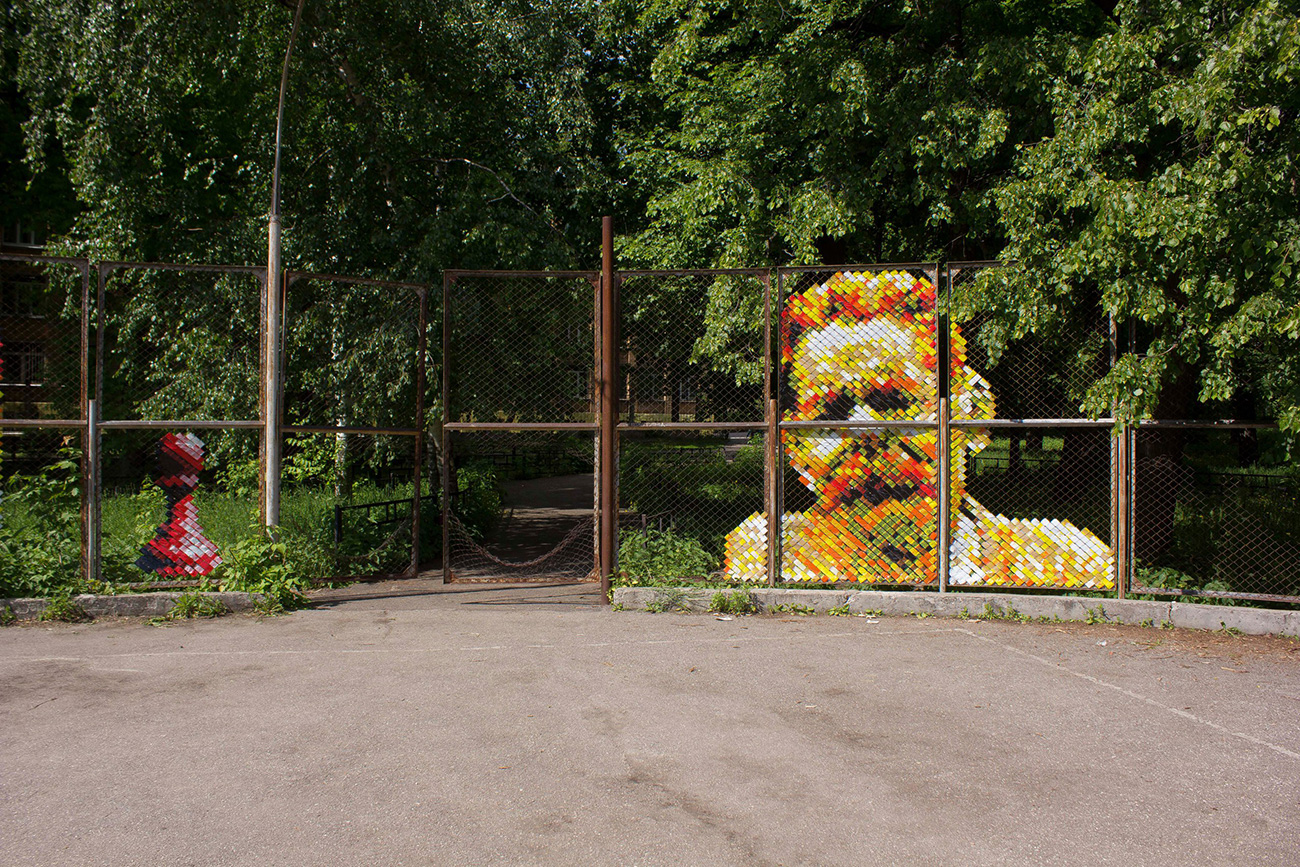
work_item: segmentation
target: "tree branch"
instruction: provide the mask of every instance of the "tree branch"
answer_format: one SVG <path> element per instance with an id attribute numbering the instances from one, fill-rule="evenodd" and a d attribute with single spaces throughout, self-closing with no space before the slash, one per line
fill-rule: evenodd
<path id="1" fill-rule="evenodd" d="M 503 195 L 489 201 L 493 202 L 499 201 L 503 198 L 509 198 L 547 224 L 548 228 L 569 247 L 568 240 L 556 226 L 553 220 L 545 217 L 516 195 L 510 186 L 502 179 L 498 173 L 489 167 L 466 158 L 438 158 L 426 157 L 422 159 L 444 164 L 463 164 L 469 167 L 478 169 L 487 173 L 500 185 L 503 191 Z"/>

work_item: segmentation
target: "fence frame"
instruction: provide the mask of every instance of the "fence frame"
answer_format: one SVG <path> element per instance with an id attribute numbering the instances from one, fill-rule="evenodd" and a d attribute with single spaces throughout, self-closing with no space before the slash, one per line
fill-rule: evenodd
<path id="1" fill-rule="evenodd" d="M 105 335 L 107 324 L 107 285 L 111 276 L 118 271 L 153 271 L 226 275 L 239 274 L 253 277 L 259 284 L 259 335 L 266 335 L 268 324 L 266 320 L 268 280 L 265 266 L 255 266 L 118 261 L 97 262 L 96 339 L 94 354 L 94 398 L 89 402 L 87 415 L 90 446 L 87 450 L 89 485 L 93 492 L 94 500 L 86 577 L 95 582 L 101 578 L 102 506 L 102 435 L 104 430 L 239 429 L 266 430 L 266 393 L 259 389 L 259 419 L 197 420 L 123 420 L 102 418 L 105 365 Z M 147 581 L 140 584 L 160 588 L 190 585 L 190 581 Z M 266 476 L 265 472 L 259 474 L 259 501 L 264 503 Z M 262 372 L 265 376 L 265 354 L 260 352 Z M 265 453 L 259 448 L 262 467 L 265 468 Z"/>
<path id="2" fill-rule="evenodd" d="M 93 464 L 87 457 L 97 449 L 97 440 L 89 402 L 88 386 L 90 379 L 90 276 L 91 264 L 88 258 L 41 255 L 28 255 L 4 252 L 0 254 L 0 263 L 9 262 L 31 266 L 50 265 L 62 265 L 74 268 L 79 272 L 81 285 L 80 320 L 78 419 L 16 419 L 0 418 L 0 429 L 49 428 L 78 430 L 83 440 L 83 454 L 81 462 L 80 507 L 81 543 L 80 548 L 81 572 L 85 577 L 98 568 L 98 549 L 95 535 L 98 525 L 98 478 L 92 470 Z"/>
<path id="3" fill-rule="evenodd" d="M 285 269 L 281 284 L 283 295 L 278 306 L 281 320 L 276 324 L 279 351 L 274 355 L 272 368 L 265 373 L 268 391 L 273 390 L 277 396 L 274 405 L 278 411 L 276 417 L 267 420 L 269 425 L 277 447 L 271 455 L 264 455 L 264 503 L 274 503 L 277 513 L 283 476 L 279 463 L 284 435 L 288 433 L 350 434 L 376 436 L 405 436 L 414 438 L 413 492 L 411 514 L 412 551 L 408 572 L 403 576 L 381 576 L 385 578 L 419 576 L 419 567 L 424 445 L 426 424 L 425 393 L 427 374 L 427 341 L 429 284 L 347 276 Z M 284 423 L 284 391 L 288 357 L 287 341 L 288 297 L 293 284 L 301 280 L 315 280 L 351 286 L 365 286 L 397 292 L 414 292 L 418 300 L 414 424 L 411 428 L 388 428 L 357 426 L 288 425 Z"/>
<path id="4" fill-rule="evenodd" d="M 594 569 L 602 573 L 607 535 L 603 530 L 605 501 L 603 481 L 609 474 L 602 472 L 609 440 L 605 433 L 605 418 L 608 403 L 604 397 L 604 387 L 609 384 L 603 376 L 607 362 L 617 367 L 617 352 L 610 353 L 605 347 L 610 333 L 603 320 L 604 312 L 617 310 L 612 297 L 614 285 L 598 271 L 568 271 L 447 269 L 443 271 L 442 306 L 441 416 L 439 426 L 440 462 L 440 480 L 442 492 L 442 576 L 445 583 L 452 582 L 451 559 L 452 445 L 452 435 L 456 433 L 493 432 L 591 432 L 595 434 L 597 454 L 594 472 L 602 487 L 596 505 L 598 515 L 593 532 L 596 536 Z M 463 422 L 454 420 L 451 386 L 454 309 L 451 303 L 451 288 L 461 279 L 550 279 L 586 281 L 593 291 L 593 363 L 598 375 L 595 397 L 597 420 L 590 422 Z M 608 577 L 602 577 L 602 597 L 608 602 Z M 608 251 L 607 261 L 612 261 L 612 232 L 607 231 Z"/>
<path id="5" fill-rule="evenodd" d="M 936 361 L 938 381 L 936 420 L 884 420 L 855 424 L 839 421 L 784 421 L 779 388 L 773 409 L 777 419 L 775 427 L 780 438 L 775 449 L 775 460 L 769 468 L 777 491 L 775 543 L 769 545 L 776 548 L 769 570 L 768 583 L 773 585 L 781 581 L 783 558 L 783 534 L 785 502 L 784 479 L 785 456 L 784 435 L 786 431 L 830 430 L 859 431 L 896 429 L 937 429 L 939 438 L 936 464 L 938 511 L 938 591 L 947 591 L 948 527 L 947 515 L 948 493 L 947 396 L 945 391 L 947 376 L 947 332 L 940 329 L 940 264 L 935 262 L 781 266 L 776 269 L 778 289 L 776 310 L 769 312 L 769 331 L 773 317 L 779 322 L 783 315 L 788 297 L 786 289 L 787 281 L 802 274 L 829 274 L 850 271 L 903 271 L 923 273 L 935 288 L 936 300 L 932 325 L 936 348 Z M 769 378 L 785 376 L 779 364 L 769 370 Z M 928 590 L 928 582 L 920 581 L 911 586 Z M 769 528 L 769 539 L 774 538 Z"/>
<path id="6" fill-rule="evenodd" d="M 1204 430 L 1277 429 L 1278 423 L 1232 419 L 1154 419 L 1124 423 L 1115 417 L 953 419 L 950 401 L 951 334 L 950 312 L 955 275 L 1001 264 L 989 261 L 786 266 L 777 268 L 616 270 L 610 221 L 603 225 L 600 271 L 524 271 L 449 269 L 443 272 L 442 300 L 441 417 L 436 430 L 444 514 L 450 507 L 450 437 L 456 432 L 590 432 L 596 437 L 596 567 L 605 600 L 617 567 L 619 438 L 629 432 L 749 431 L 763 435 L 764 471 L 762 499 L 767 516 L 767 584 L 781 582 L 786 431 L 928 429 L 937 431 L 938 581 L 914 584 L 920 589 L 950 592 L 952 525 L 950 512 L 953 432 L 969 429 L 1017 431 L 1032 428 L 1109 430 L 1110 436 L 1110 546 L 1114 559 L 1116 597 L 1137 593 L 1173 597 L 1212 597 L 1296 604 L 1300 597 L 1269 593 L 1172 589 L 1142 586 L 1135 574 L 1136 437 L 1143 430 L 1176 429 Z M 414 483 L 412 505 L 412 558 L 407 575 L 418 575 L 420 517 L 427 428 L 429 284 L 284 270 L 279 321 L 268 323 L 268 276 L 264 266 L 108 261 L 92 263 L 88 258 L 0 252 L 0 264 L 73 267 L 81 276 L 80 371 L 77 418 L 0 420 L 0 429 L 45 428 L 79 430 L 85 443 L 81 465 L 82 573 L 90 579 L 100 576 L 101 435 L 104 430 L 247 429 L 262 432 L 259 498 L 263 517 L 281 482 L 279 460 L 268 460 L 266 441 L 292 433 L 414 437 Z M 274 328 L 280 349 L 272 358 L 263 351 L 257 419 L 105 419 L 103 393 L 105 373 L 108 281 L 122 270 L 250 275 L 259 281 L 260 336 Z M 939 380 L 935 418 L 864 422 L 783 420 L 781 364 L 775 357 L 776 329 L 792 286 L 804 274 L 901 269 L 925 275 L 935 287 L 934 333 Z M 750 421 L 625 421 L 618 414 L 620 287 L 628 278 L 750 277 L 763 285 L 763 418 Z M 507 279 L 526 278 L 583 280 L 593 287 L 593 368 L 596 374 L 595 419 L 590 422 L 454 422 L 451 386 L 453 311 L 448 305 L 452 285 L 467 277 Z M 287 299 L 291 286 L 310 279 L 416 294 L 418 301 L 413 427 L 285 425 L 283 400 L 287 365 Z M 1121 330 L 1109 316 L 1105 321 L 1110 365 L 1119 357 Z M 90 269 L 97 271 L 97 290 L 91 295 Z M 268 418 L 268 404 L 279 405 L 278 417 Z M 450 550 L 443 518 L 444 552 Z M 444 555 L 443 572 L 447 578 L 450 564 Z M 1134 345 L 1129 323 L 1127 351 Z"/>

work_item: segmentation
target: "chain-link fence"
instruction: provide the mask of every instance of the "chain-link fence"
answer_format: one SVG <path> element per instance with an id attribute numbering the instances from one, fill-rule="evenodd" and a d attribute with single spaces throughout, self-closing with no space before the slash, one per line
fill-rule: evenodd
<path id="1" fill-rule="evenodd" d="M 595 415 L 595 273 L 518 273 L 448 272 L 445 282 L 443 378 L 447 421 L 455 423 L 594 423 Z"/>
<path id="2" fill-rule="evenodd" d="M 1270 422 L 1212 420 L 1215 411 L 1253 407 L 1161 404 L 1165 417 L 1121 427 L 1089 401 L 1088 390 L 1119 352 L 1114 328 L 1087 303 L 1031 330 L 1006 305 L 1001 272 L 991 263 L 615 273 L 608 285 L 596 272 L 446 272 L 442 308 L 431 313 L 426 286 L 328 275 L 287 272 L 278 364 L 267 365 L 266 283 L 263 268 L 102 262 L 93 294 L 85 260 L 3 255 L 0 259 L 0 537 L 10 554 L 0 566 L 5 593 L 38 592 L 74 573 L 121 587 L 195 583 L 252 556 L 264 541 L 266 388 L 280 382 L 280 526 L 316 579 L 413 574 L 441 556 L 448 581 L 583 581 L 601 576 L 603 510 L 612 510 L 612 572 L 618 579 L 875 585 L 928 588 L 1007 587 L 1295 601 L 1300 598 L 1296 476 L 1286 437 Z M 429 323 L 442 325 L 441 369 L 427 361 Z M 423 423 L 427 406 L 443 419 L 437 436 Z M 1122 351 L 1141 351 L 1142 334 L 1125 334 Z M 616 326 L 602 331 L 602 304 L 610 305 Z M 603 392 L 602 361 L 618 370 Z M 613 477 L 612 495 L 602 503 L 602 479 Z"/>
<path id="3" fill-rule="evenodd" d="M 781 555 L 778 581 L 924 586 L 937 582 L 939 559 L 939 494 L 937 455 L 940 384 L 938 363 L 937 268 L 923 265 L 881 266 L 838 269 L 782 269 L 780 273 L 780 382 L 782 477 Z"/>
<path id="4" fill-rule="evenodd" d="M 474 582 L 582 581 L 595 575 L 595 483 L 596 439 L 590 431 L 492 430 L 448 433 L 445 440 L 444 499 L 448 505 L 444 530 L 447 580 Z"/>
<path id="5" fill-rule="evenodd" d="M 599 345 L 598 339 L 599 277 L 595 272 L 449 272 L 444 275 L 442 378 L 443 433 L 442 438 L 443 574 L 446 581 L 507 582 L 588 580 L 596 575 L 596 490 Z"/>
<path id="6" fill-rule="evenodd" d="M 1268 599 L 1300 596 L 1300 485 L 1284 439 L 1275 428 L 1243 424 L 1226 429 L 1204 426 L 1139 427 L 1134 437 L 1132 523 L 1133 591 L 1161 595 L 1186 594 Z"/>
<path id="7" fill-rule="evenodd" d="M 266 382 L 278 376 L 289 397 L 283 435 L 281 538 L 312 579 L 411 573 L 418 561 L 439 556 L 439 505 L 436 495 L 421 503 L 422 460 L 427 308 L 425 286 L 344 277 L 288 273 L 284 350 L 277 370 L 265 364 L 265 271 L 258 267 L 109 262 L 98 264 L 95 292 L 90 287 L 91 265 L 84 260 L 0 255 L 0 382 L 0 542 L 7 553 L 0 565 L 0 582 L 8 595 L 52 590 L 78 578 L 136 588 L 187 585 L 259 571 L 269 551 L 264 519 Z"/>
<path id="8" fill-rule="evenodd" d="M 266 269 L 256 267 L 107 262 L 98 265 L 93 427 L 94 463 L 91 472 L 90 545 L 91 577 L 115 585 L 181 585 L 206 580 L 261 536 L 263 347 Z"/>
<path id="9" fill-rule="evenodd" d="M 81 259 L 0 255 L 0 553 L 0 595 L 40 595 L 61 586 L 70 576 L 85 574 L 88 564 L 83 530 L 86 522 L 85 411 L 89 377 L 90 265 Z"/>
<path id="10" fill-rule="evenodd" d="M 436 492 L 427 491 L 424 467 L 424 391 L 427 378 L 427 289 L 426 285 L 298 272 L 286 273 L 283 332 L 283 423 L 281 523 L 307 539 L 319 534 L 335 577 L 417 575 L 420 562 L 435 559 L 441 547 Z"/>
<path id="11" fill-rule="evenodd" d="M 771 371 L 771 277 L 765 272 L 737 270 L 625 272 L 618 275 L 620 381 L 616 436 L 618 507 L 616 561 L 620 580 L 633 583 L 656 580 L 766 581 L 769 568 L 769 478 Z"/>
<path id="12" fill-rule="evenodd" d="M 765 420 L 766 324 L 768 313 L 767 281 L 750 272 L 628 272 L 619 275 L 620 396 L 618 419 L 625 425 L 650 423 L 759 422 Z"/>
<path id="13" fill-rule="evenodd" d="M 88 382 L 87 353 L 89 318 L 89 264 L 83 260 L 0 255 L 0 424 L 16 422 L 79 422 L 84 419 L 85 390 Z"/>
<path id="14" fill-rule="evenodd" d="M 972 263 L 948 267 L 950 438 L 950 547 L 948 581 L 954 586 L 1005 586 L 1053 589 L 1108 589 L 1116 587 L 1117 453 L 1108 418 L 1090 419 L 1084 411 L 1085 391 L 1109 368 L 1112 352 L 1109 324 L 1093 306 L 1066 313 L 1039 334 L 1021 335 L 1024 325 L 1015 310 L 999 308 L 1008 295 L 998 290 L 1002 275 L 994 263 Z M 1064 338 L 1052 339 L 1052 327 Z"/>
<path id="15" fill-rule="evenodd" d="M 984 408 L 989 417 L 1043 421 L 1088 419 L 1083 403 L 1088 388 L 1109 369 L 1112 349 L 1109 323 L 1094 304 L 1057 312 L 1054 319 L 1039 324 L 1036 332 L 1022 335 L 1028 324 L 1018 309 L 1006 306 L 1010 295 L 1000 289 L 1001 272 L 996 263 L 964 263 L 947 266 L 951 358 L 955 377 L 964 365 L 978 374 L 987 386 L 988 400 Z M 953 418 L 964 417 L 958 394 L 954 393 Z M 954 380 L 954 388 L 959 391 L 960 380 Z"/>
<path id="16" fill-rule="evenodd" d="M 620 430 L 618 478 L 619 508 L 618 568 L 626 580 L 641 581 L 665 579 L 765 580 L 767 567 L 766 516 L 764 497 L 765 442 L 764 431 L 659 429 L 651 430 Z"/>

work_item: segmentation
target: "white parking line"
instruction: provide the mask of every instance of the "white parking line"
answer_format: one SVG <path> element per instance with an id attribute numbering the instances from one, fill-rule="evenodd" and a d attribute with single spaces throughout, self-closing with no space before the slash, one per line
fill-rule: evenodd
<path id="1" fill-rule="evenodd" d="M 960 632 L 978 640 L 994 645 L 1036 662 L 1046 667 L 1069 674 L 1075 677 L 1122 694 L 1177 716 L 1184 718 L 1222 733 L 1274 751 L 1300 761 L 1300 754 L 1281 746 L 1245 733 L 1232 730 L 1179 708 L 1169 706 L 1121 686 L 1107 682 L 1091 675 L 1071 669 L 1057 662 L 963 628 L 958 628 L 953 631 Z"/>

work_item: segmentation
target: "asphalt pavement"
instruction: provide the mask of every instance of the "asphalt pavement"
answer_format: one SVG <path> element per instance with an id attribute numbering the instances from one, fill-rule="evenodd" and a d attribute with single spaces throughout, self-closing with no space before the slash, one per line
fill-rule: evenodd
<path id="1" fill-rule="evenodd" d="M 0 863 L 8 865 L 685 865 L 1300 864 L 1300 640 L 1116 626 L 857 617 L 739 617 L 614 612 L 598 604 L 590 586 L 479 589 L 424 582 L 350 588 L 324 595 L 314 609 L 276 618 L 237 616 L 158 627 L 134 620 L 0 629 Z"/>

